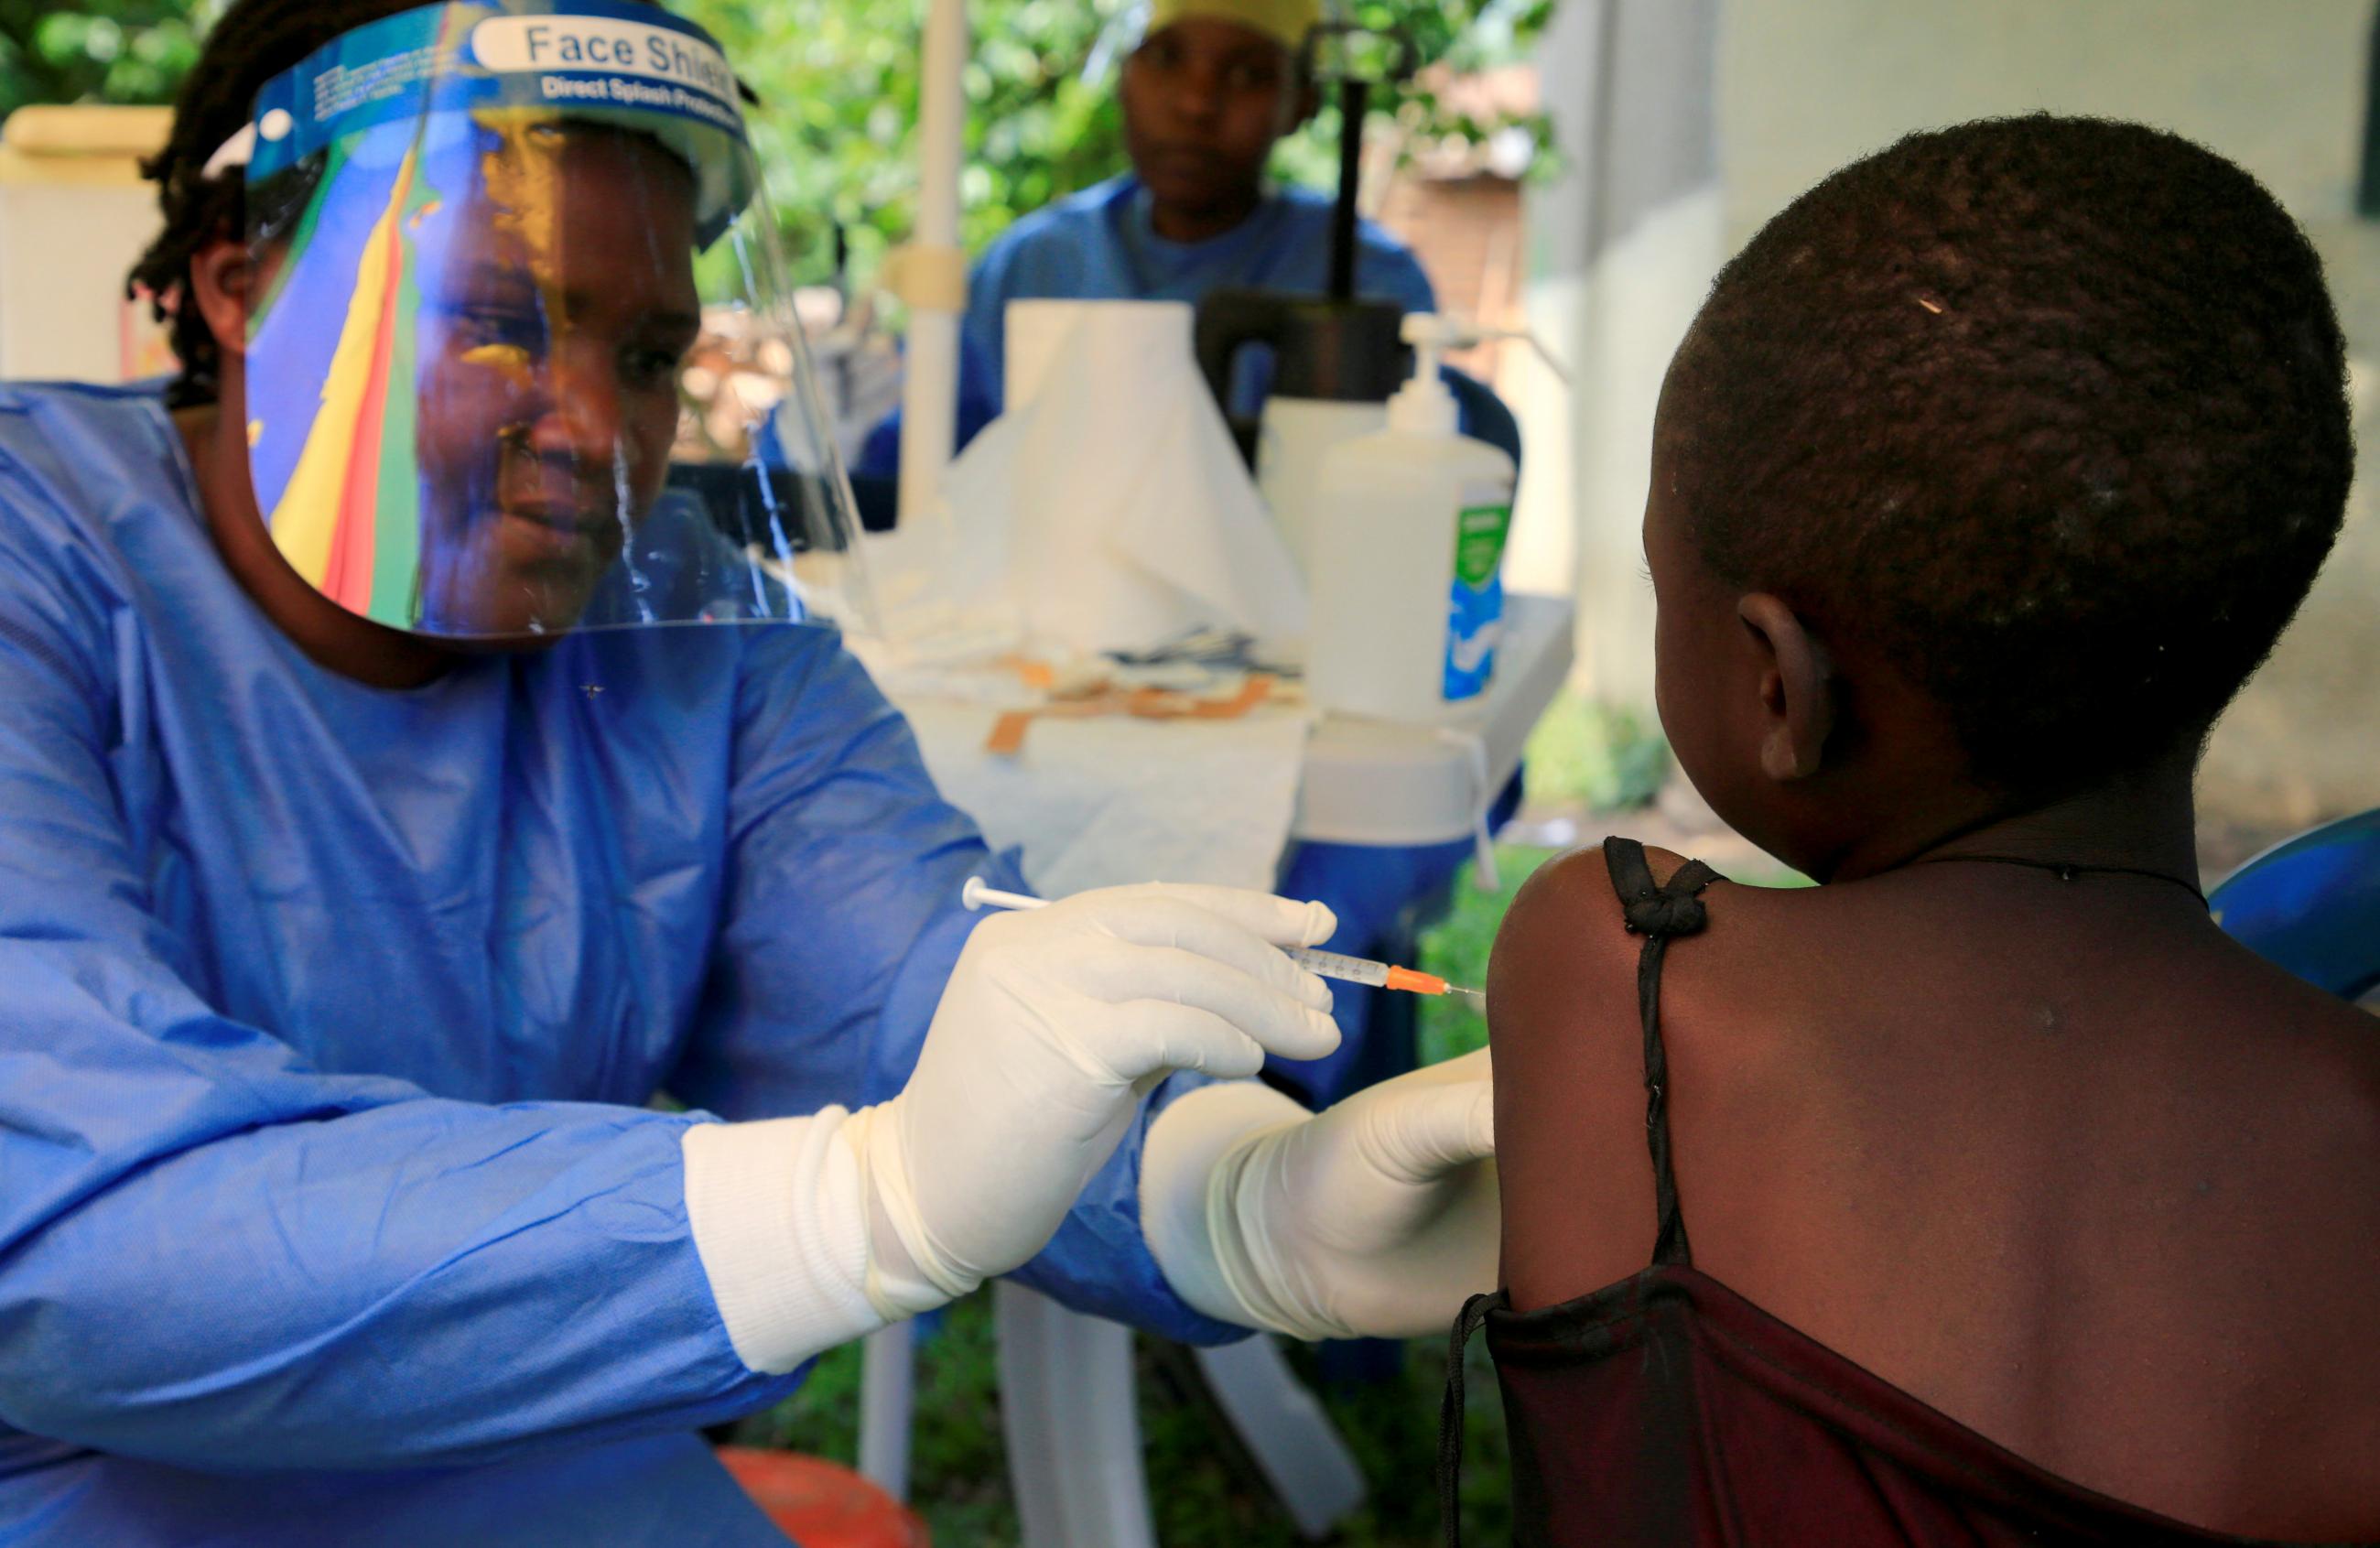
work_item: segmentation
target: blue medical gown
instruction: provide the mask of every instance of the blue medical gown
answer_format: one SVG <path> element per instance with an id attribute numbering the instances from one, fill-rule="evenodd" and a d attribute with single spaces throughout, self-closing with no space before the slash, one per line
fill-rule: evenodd
<path id="1" fill-rule="evenodd" d="M 903 1082 L 970 920 L 954 902 L 967 874 L 1003 876 L 967 819 L 937 798 L 905 725 L 827 631 L 804 626 L 698 627 L 571 636 L 542 653 L 486 656 L 414 691 L 377 691 L 315 667 L 246 599 L 210 544 L 180 444 L 152 390 L 0 386 L 0 1543 L 779 1542 L 686 1431 L 779 1399 L 799 1378 L 755 1374 L 731 1349 L 686 1225 L 679 1139 L 695 1117 L 646 1109 L 656 1089 L 729 1118 L 796 1114 L 885 1098 Z M 1022 1278 L 1074 1304 L 1195 1340 L 1228 1335 L 1166 1288 L 1137 1230 L 1135 1131 Z"/>
<path id="2" fill-rule="evenodd" d="M 1220 236 L 1196 243 L 1173 242 L 1155 235 L 1148 194 L 1135 176 L 1125 173 L 1020 219 L 996 242 L 972 270 L 963 323 L 956 445 L 963 445 L 1001 410 L 1003 396 L 1005 310 L 1011 300 L 1033 299 L 1173 300 L 1196 303 L 1216 288 L 1251 286 L 1319 295 L 1328 289 L 1332 199 L 1293 185 L 1272 189 L 1246 222 Z M 1406 311 L 1435 311 L 1432 284 L 1413 253 L 1382 228 L 1365 220 L 1359 223 L 1354 285 L 1360 296 L 1393 302 Z M 872 476 L 898 475 L 899 417 L 896 413 L 872 433 L 854 470 Z"/>

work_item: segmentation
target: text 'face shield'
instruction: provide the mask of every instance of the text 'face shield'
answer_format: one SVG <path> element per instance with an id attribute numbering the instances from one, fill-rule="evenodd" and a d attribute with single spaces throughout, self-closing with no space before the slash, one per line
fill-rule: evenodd
<path id="1" fill-rule="evenodd" d="M 258 98 L 247 185 L 249 242 L 263 290 L 251 316 L 246 365 L 251 479 L 274 544 L 305 579 L 348 611 L 400 630 L 460 640 L 527 638 L 587 628 L 758 620 L 868 621 L 867 595 L 845 481 L 822 415 L 727 63 L 704 32 L 653 7 L 604 0 L 499 0 L 429 6 L 356 29 L 268 85 Z"/>

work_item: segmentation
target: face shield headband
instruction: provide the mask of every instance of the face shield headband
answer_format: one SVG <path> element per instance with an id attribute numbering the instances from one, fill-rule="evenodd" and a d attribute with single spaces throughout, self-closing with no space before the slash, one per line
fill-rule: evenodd
<path id="1" fill-rule="evenodd" d="M 400 630 L 455 640 L 535 639 L 577 628 L 756 620 L 864 623 L 869 614 L 846 484 L 815 388 L 728 64 L 707 33 L 654 7 L 598 0 L 499 0 L 428 6 L 355 29 L 265 86 L 248 127 L 209 163 L 215 172 L 244 162 L 249 244 L 260 290 L 249 320 L 244 374 L 250 476 L 272 541 L 302 578 L 348 612 Z"/>

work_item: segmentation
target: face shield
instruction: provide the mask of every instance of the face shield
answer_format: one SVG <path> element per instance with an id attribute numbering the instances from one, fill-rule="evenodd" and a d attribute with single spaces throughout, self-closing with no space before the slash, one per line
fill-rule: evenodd
<path id="1" fill-rule="evenodd" d="M 264 87 L 249 128 L 217 161 L 245 157 L 249 241 L 258 277 L 245 358 L 249 472 L 273 542 L 304 579 L 350 613 L 399 630 L 455 640 L 534 639 L 576 629 L 714 622 L 803 621 L 873 626 L 848 490 L 808 363 L 729 66 L 702 30 L 650 6 L 597 0 L 461 0 L 398 14 L 350 31 Z"/>

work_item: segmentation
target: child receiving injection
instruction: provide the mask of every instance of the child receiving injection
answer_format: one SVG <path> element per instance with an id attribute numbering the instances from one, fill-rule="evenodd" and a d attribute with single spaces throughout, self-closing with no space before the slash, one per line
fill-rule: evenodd
<path id="1" fill-rule="evenodd" d="M 1479 1301 L 1513 1434 L 1515 1540 L 1525 1543 L 1837 1544 L 2380 1541 L 2380 1026 L 2234 945 L 2206 916 L 2193 863 L 2192 774 L 2208 728 L 2292 616 L 2338 532 L 2353 460 L 2341 338 L 2314 250 L 2261 185 L 2204 149 L 2140 126 L 2038 116 L 1916 134 L 1830 177 L 1778 215 L 1722 273 L 1670 369 L 1659 407 L 1644 540 L 1658 600 L 1658 702 L 1679 763 L 1724 820 L 1823 885 L 1763 891 L 1618 838 L 1541 869 L 1504 921 L 1489 976 L 1507 1288 Z"/>

